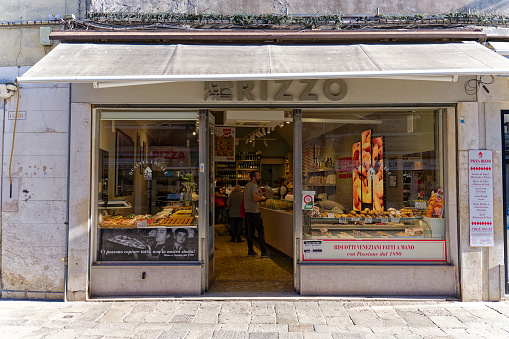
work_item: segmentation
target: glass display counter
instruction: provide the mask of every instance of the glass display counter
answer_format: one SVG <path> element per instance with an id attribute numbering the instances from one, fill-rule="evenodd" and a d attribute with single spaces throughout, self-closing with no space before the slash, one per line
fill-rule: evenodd
<path id="1" fill-rule="evenodd" d="M 407 239 L 424 238 L 432 238 L 432 231 L 428 224 L 419 217 L 409 218 L 383 218 L 379 217 L 371 218 L 344 218 L 313 218 L 309 217 L 307 221 L 307 231 L 304 232 L 305 239 L 325 238 L 338 239 L 394 239 L 403 238 Z"/>

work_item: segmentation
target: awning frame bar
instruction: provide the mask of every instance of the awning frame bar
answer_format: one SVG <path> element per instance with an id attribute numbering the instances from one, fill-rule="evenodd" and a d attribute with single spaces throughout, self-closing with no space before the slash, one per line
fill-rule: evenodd
<path id="1" fill-rule="evenodd" d="M 47 82 L 78 83 L 91 83 L 95 82 L 99 83 L 116 82 L 151 82 L 149 83 L 172 82 L 205 81 L 228 81 L 251 80 L 275 80 L 308 79 L 355 78 L 395 78 L 399 79 L 406 78 L 410 81 L 412 77 L 450 77 L 450 80 L 444 81 L 454 81 L 455 77 L 466 75 L 476 76 L 481 75 L 509 75 L 509 68 L 505 69 L 481 68 L 483 69 L 465 69 L 421 70 L 381 71 L 376 72 L 370 71 L 348 72 L 328 72 L 306 73 L 278 73 L 274 74 L 270 73 L 246 74 L 207 74 L 165 75 L 142 75 L 120 76 L 99 76 L 57 77 L 17 77 L 18 83 L 43 83 Z"/>

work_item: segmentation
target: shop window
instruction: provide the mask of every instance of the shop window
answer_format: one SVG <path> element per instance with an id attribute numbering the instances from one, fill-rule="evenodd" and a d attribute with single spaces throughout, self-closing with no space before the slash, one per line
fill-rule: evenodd
<path id="1" fill-rule="evenodd" d="M 443 151 L 443 111 L 409 111 L 304 113 L 302 134 L 303 206 L 303 262 L 323 261 L 380 263 L 393 262 L 447 262 L 444 211 Z"/>
<path id="2" fill-rule="evenodd" d="M 121 261 L 198 261 L 198 151 L 198 137 L 196 120 L 186 121 L 146 120 L 120 120 L 107 114 L 103 114 L 99 123 L 97 155 L 97 169 L 98 189 L 96 217 L 97 232 L 95 262 Z"/>

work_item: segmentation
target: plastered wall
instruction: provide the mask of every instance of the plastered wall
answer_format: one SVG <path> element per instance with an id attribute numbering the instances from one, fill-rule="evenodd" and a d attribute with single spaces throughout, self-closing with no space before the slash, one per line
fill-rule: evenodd
<path id="1" fill-rule="evenodd" d="M 504 221 L 502 167 L 503 161 L 500 107 L 499 103 L 481 102 L 479 103 L 458 103 L 457 115 L 458 133 L 458 174 L 459 204 L 458 213 L 460 246 L 459 250 L 461 295 L 464 301 L 492 300 L 500 300 L 504 295 L 504 288 L 503 284 L 505 271 L 504 264 Z M 471 149 L 487 149 L 493 151 L 493 189 L 494 233 L 495 245 L 491 247 L 471 247 L 469 239 L 470 234 L 469 227 L 470 220 L 469 209 L 469 180 L 468 165 L 469 157 L 467 152 Z"/>
<path id="2" fill-rule="evenodd" d="M 21 85 L 19 112 L 26 112 L 26 120 L 17 120 L 11 174 L 13 181 L 11 198 L 9 179 L 9 166 L 14 126 L 14 120 L 9 119 L 9 112 L 15 112 L 17 100 L 16 95 L 6 101 L 0 120 L 5 130 L 2 147 L 2 172 L 1 273 L 1 298 L 63 299 L 64 281 L 64 265 L 66 234 L 68 139 L 68 114 L 69 90 L 68 85 L 44 84 L 46 85 Z M 0 78 L 12 81 L 27 68 L 9 67 L 0 69 Z"/>
<path id="3" fill-rule="evenodd" d="M 41 1 L 7 0 L 2 0 L 0 3 L 0 21 L 15 21 L 38 20 L 48 20 L 48 14 L 59 14 L 62 19 L 64 15 L 71 14 L 75 14 L 77 18 L 79 4 L 83 12 L 85 1 L 75 0 L 49 0 Z"/>

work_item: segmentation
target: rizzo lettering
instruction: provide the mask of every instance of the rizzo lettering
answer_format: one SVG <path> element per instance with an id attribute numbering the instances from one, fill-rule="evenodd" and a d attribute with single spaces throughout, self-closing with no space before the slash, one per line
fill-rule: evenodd
<path id="1" fill-rule="evenodd" d="M 327 100 L 334 101 L 340 101 L 346 96 L 348 88 L 346 82 L 340 79 L 330 79 L 323 81 L 323 84 L 319 85 L 319 80 L 315 79 L 304 79 L 302 80 L 278 80 L 270 81 L 266 80 L 256 81 L 247 80 L 243 81 L 208 81 L 204 82 L 204 101 L 236 101 L 240 102 L 245 101 L 280 101 L 284 102 L 297 101 L 318 101 L 320 94 Z"/>

